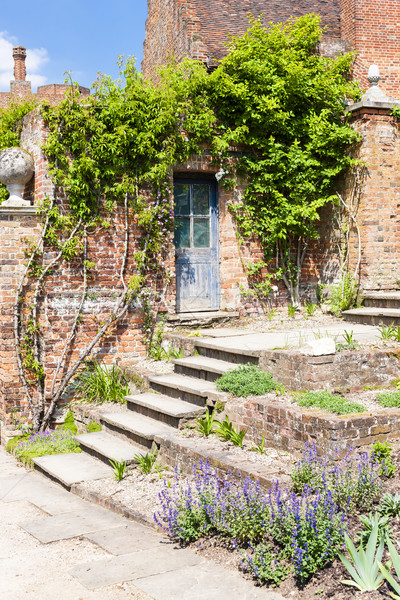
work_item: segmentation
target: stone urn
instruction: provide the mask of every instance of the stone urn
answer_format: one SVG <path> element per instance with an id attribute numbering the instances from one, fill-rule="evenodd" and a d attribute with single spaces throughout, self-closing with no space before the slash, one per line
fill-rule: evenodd
<path id="1" fill-rule="evenodd" d="M 34 162 L 32 156 L 27 152 L 18 147 L 12 147 L 0 151 L 0 182 L 4 184 L 11 195 L 6 201 L 1 204 L 1 207 L 19 207 L 30 206 L 30 202 L 22 199 L 22 194 L 25 184 L 29 182 L 33 175 L 34 171 Z"/>

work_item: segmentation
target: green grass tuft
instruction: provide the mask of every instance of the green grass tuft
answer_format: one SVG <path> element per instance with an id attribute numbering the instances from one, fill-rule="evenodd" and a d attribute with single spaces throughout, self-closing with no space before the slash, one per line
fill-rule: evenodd
<path id="1" fill-rule="evenodd" d="M 327 391 L 319 391 L 317 392 L 307 392 L 298 396 L 295 400 L 299 406 L 320 408 L 329 412 L 335 413 L 341 415 L 363 412 L 367 411 L 365 407 L 357 403 L 349 402 L 343 397 L 331 394 Z"/>
<path id="2" fill-rule="evenodd" d="M 229 371 L 216 381 L 216 386 L 218 390 L 226 391 L 232 395 L 246 397 L 252 395 L 263 395 L 275 390 L 283 393 L 284 389 L 282 385 L 274 381 L 271 374 L 261 370 L 258 366 L 250 364 L 240 366 L 236 369 Z"/>

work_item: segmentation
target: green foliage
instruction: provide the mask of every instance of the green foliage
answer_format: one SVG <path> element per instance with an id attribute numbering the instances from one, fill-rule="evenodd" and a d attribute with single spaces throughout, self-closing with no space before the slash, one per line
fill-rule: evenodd
<path id="1" fill-rule="evenodd" d="M 23 441 L 19 441 L 14 448 L 14 453 L 17 458 L 28 465 L 32 465 L 32 458 L 48 455 L 68 453 L 81 451 L 79 445 L 74 439 L 74 433 L 68 429 L 48 430 L 40 433 L 36 433 Z"/>
<path id="2" fill-rule="evenodd" d="M 210 76 L 208 84 L 221 121 L 215 126 L 220 136 L 213 139 L 213 146 L 226 153 L 230 145 L 244 143 L 249 149 L 239 162 L 239 171 L 245 173 L 249 183 L 241 202 L 232 206 L 243 236 L 250 237 L 257 235 L 261 242 L 267 261 L 275 254 L 277 243 L 281 250 L 283 275 L 293 280 L 297 274 L 297 242 L 316 238 L 320 207 L 334 200 L 333 192 L 338 175 L 354 163 L 345 150 L 360 138 L 351 128 L 346 116 L 344 97 L 358 98 L 360 93 L 356 84 L 350 83 L 346 77 L 353 60 L 353 55 L 344 55 L 332 60 L 314 52 L 321 36 L 320 19 L 315 15 L 307 15 L 265 29 L 258 20 L 253 20 L 245 36 L 231 38 L 230 53 Z"/>
<path id="3" fill-rule="evenodd" d="M 230 441 L 235 445 L 241 447 L 243 446 L 243 440 L 245 435 L 247 431 L 243 429 L 239 431 L 234 427 L 228 416 L 226 416 L 224 421 L 220 422 L 217 422 L 216 432 L 219 438 L 224 441 Z"/>
<path id="4" fill-rule="evenodd" d="M 392 588 L 396 593 L 390 593 L 391 597 L 395 600 L 400 600 L 400 586 L 399 582 L 395 580 L 389 570 L 388 564 L 383 566 L 379 561 L 379 568 L 383 576 Z M 400 557 L 393 543 L 388 538 L 387 545 L 390 556 L 390 561 L 393 565 L 397 577 L 400 581 Z"/>
<path id="5" fill-rule="evenodd" d="M 393 449 L 392 444 L 387 442 L 381 443 L 382 442 L 377 442 L 372 445 L 372 451 L 375 458 L 382 466 L 380 474 L 381 476 L 385 476 L 389 478 L 394 477 L 395 471 L 395 466 L 391 457 L 392 449 Z"/>
<path id="6" fill-rule="evenodd" d="M 4 108 L 0 108 L 0 150 L 11 147 L 18 147 L 22 125 L 22 118 L 28 113 L 36 107 L 37 103 L 33 98 L 29 100 L 12 101 L 8 107 Z M 0 183 L 0 204 L 8 197 L 8 193 L 4 185 Z"/>
<path id="7" fill-rule="evenodd" d="M 315 313 L 318 308 L 318 305 L 314 303 L 307 301 L 305 307 L 306 312 L 307 316 L 312 317 Z"/>
<path id="8" fill-rule="evenodd" d="M 284 390 L 282 385 L 274 381 L 271 374 L 261 370 L 258 366 L 249 363 L 227 372 L 215 382 L 218 390 L 222 390 L 228 392 L 233 395 L 246 397 L 252 395 L 262 395 L 273 391 L 277 391 L 282 394 Z"/>
<path id="9" fill-rule="evenodd" d="M 97 432 L 102 430 L 102 428 L 101 424 L 95 421 L 91 421 L 91 422 L 87 424 L 86 429 L 88 433 Z"/>
<path id="10" fill-rule="evenodd" d="M 261 543 L 251 549 L 253 550 L 251 555 L 245 554 L 243 558 L 243 569 L 252 571 L 259 581 L 265 585 L 275 587 L 279 586 L 282 581 L 284 581 L 292 569 L 287 563 L 287 557 L 284 552 L 278 553 L 272 549 L 270 545 L 266 543 Z"/>
<path id="11" fill-rule="evenodd" d="M 126 473 L 127 465 L 126 461 L 121 460 L 121 461 L 114 460 L 110 459 L 109 461 L 111 465 L 115 479 L 119 482 L 123 479 Z"/>
<path id="12" fill-rule="evenodd" d="M 114 402 L 125 403 L 125 396 L 129 394 L 129 388 L 127 379 L 123 372 L 115 365 L 110 367 L 101 362 L 94 360 L 87 364 L 86 368 L 77 378 L 75 384 L 76 393 L 81 395 L 81 399 L 85 402 L 90 402 L 98 404 L 105 402 Z"/>
<path id="13" fill-rule="evenodd" d="M 400 391 L 390 391 L 377 395 L 376 398 L 377 400 L 382 406 L 390 408 L 400 408 Z"/>
<path id="14" fill-rule="evenodd" d="M 263 455 L 264 453 L 265 440 L 265 436 L 263 435 L 260 443 L 256 443 L 256 445 L 251 448 L 251 450 L 256 451 L 260 454 Z"/>
<path id="15" fill-rule="evenodd" d="M 326 391 L 312 392 L 307 392 L 295 397 L 296 401 L 299 406 L 319 408 L 337 414 L 349 414 L 366 411 L 365 407 L 357 403 L 349 402 L 343 397 L 332 394 L 325 390 Z"/>
<path id="16" fill-rule="evenodd" d="M 400 494 L 396 493 L 394 495 L 390 493 L 385 493 L 381 500 L 378 510 L 380 514 L 386 516 L 395 518 L 400 516 Z"/>
<path id="17" fill-rule="evenodd" d="M 400 118 L 400 106 L 396 104 L 393 108 L 391 113 L 393 117 Z"/>
<path id="18" fill-rule="evenodd" d="M 214 420 L 214 413 L 207 410 L 205 416 L 201 418 L 201 417 L 196 419 L 196 424 L 195 428 L 202 436 L 207 437 L 215 431 L 214 425 L 218 422 Z"/>
<path id="19" fill-rule="evenodd" d="M 379 564 L 382 559 L 384 548 L 384 541 L 382 538 L 377 549 L 378 531 L 377 523 L 371 531 L 365 551 L 361 544 L 357 552 L 353 543 L 347 534 L 345 534 L 345 543 L 353 564 L 341 554 L 339 555 L 340 559 L 353 579 L 341 581 L 342 583 L 355 587 L 362 592 L 377 590 L 382 583 L 384 577 L 379 571 Z"/>
<path id="20" fill-rule="evenodd" d="M 392 324 L 387 326 L 381 324 L 379 328 L 378 327 L 378 331 L 382 340 L 387 341 L 392 339 L 396 341 L 400 341 L 400 327 L 398 326 L 394 326 L 394 325 L 393 321 Z"/>
<path id="21" fill-rule="evenodd" d="M 391 535 L 389 528 L 389 516 L 382 516 L 379 511 L 374 514 L 373 515 L 370 511 L 369 515 L 360 515 L 359 517 L 361 522 L 363 526 L 363 529 L 359 531 L 355 539 L 364 548 L 366 547 L 371 534 L 375 527 L 379 528 L 378 529 L 378 542 L 385 541 L 386 538 Z"/>
<path id="22" fill-rule="evenodd" d="M 290 318 L 294 318 L 296 313 L 297 307 L 295 304 L 290 303 L 287 308 L 288 310 L 288 314 Z"/>
<path id="23" fill-rule="evenodd" d="M 72 434 L 76 435 L 78 430 L 73 414 L 71 410 L 68 410 L 62 426 L 62 429 L 70 431 Z"/>
<path id="24" fill-rule="evenodd" d="M 330 293 L 329 304 L 331 312 L 336 316 L 340 316 L 342 312 L 351 308 L 356 305 L 358 293 L 358 285 L 352 273 L 344 273 L 340 282 L 340 283 L 330 288 Z"/>
<path id="25" fill-rule="evenodd" d="M 138 453 L 134 456 L 135 461 L 138 463 L 138 467 L 141 472 L 146 475 L 151 473 L 155 464 L 158 454 L 158 450 L 153 450 L 152 452 L 148 452 L 144 454 Z"/>
<path id="26" fill-rule="evenodd" d="M 345 350 L 355 350 L 359 349 L 360 346 L 357 340 L 354 339 L 353 335 L 353 331 L 349 332 L 345 330 L 343 334 L 344 342 L 342 342 L 336 343 L 336 350 L 339 352 Z"/>
<path id="27" fill-rule="evenodd" d="M 269 321 L 272 321 L 277 312 L 277 309 L 271 309 L 265 313 L 265 315 Z"/>

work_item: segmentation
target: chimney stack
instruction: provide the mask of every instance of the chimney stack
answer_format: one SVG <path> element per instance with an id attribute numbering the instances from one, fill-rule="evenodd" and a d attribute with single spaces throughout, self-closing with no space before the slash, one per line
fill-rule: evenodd
<path id="1" fill-rule="evenodd" d="M 14 69 L 14 79 L 17 81 L 26 81 L 26 67 L 25 63 L 26 57 L 26 48 L 21 46 L 13 47 Z"/>

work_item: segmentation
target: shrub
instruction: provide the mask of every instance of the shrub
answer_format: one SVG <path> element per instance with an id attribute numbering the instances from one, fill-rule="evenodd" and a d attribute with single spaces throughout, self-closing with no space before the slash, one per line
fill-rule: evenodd
<path id="1" fill-rule="evenodd" d="M 124 373 L 118 367 L 114 365 L 110 368 L 102 362 L 96 361 L 91 361 L 77 379 L 75 385 L 76 392 L 81 395 L 83 401 L 100 404 L 104 402 L 116 402 L 125 403 L 125 396 L 129 394 L 129 390 L 128 381 Z"/>
<path id="2" fill-rule="evenodd" d="M 376 398 L 377 400 L 381 405 L 385 407 L 389 407 L 400 408 L 400 391 L 389 391 L 391 392 L 387 392 L 380 394 L 378 394 Z"/>
<path id="3" fill-rule="evenodd" d="M 229 371 L 216 381 L 216 385 L 217 389 L 228 392 L 233 395 L 246 397 L 252 395 L 262 395 L 275 390 L 281 392 L 283 391 L 283 386 L 275 381 L 270 373 L 261 370 L 258 366 L 250 364 L 240 366 L 236 369 Z"/>
<path id="4" fill-rule="evenodd" d="M 297 401 L 299 406 L 319 408 L 337 414 L 349 414 L 367 411 L 365 407 L 357 403 L 348 402 L 344 397 L 334 395 L 326 391 L 320 391 L 318 392 L 307 392 L 298 396 Z"/>
<path id="5" fill-rule="evenodd" d="M 77 434 L 77 426 L 71 410 L 68 410 L 64 422 L 62 426 L 62 429 L 70 431 L 73 435 Z"/>
<path id="6" fill-rule="evenodd" d="M 86 429 L 88 433 L 97 432 L 102 430 L 102 428 L 101 424 L 95 421 L 93 421 L 87 424 Z"/>
<path id="7" fill-rule="evenodd" d="M 20 441 L 15 447 L 14 452 L 18 459 L 27 464 L 32 464 L 32 458 L 48 455 L 68 453 L 81 451 L 79 445 L 74 439 L 74 435 L 70 430 L 61 428 L 56 430 L 50 430 L 35 434 L 31 436 L 25 441 Z"/>

